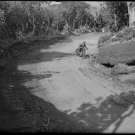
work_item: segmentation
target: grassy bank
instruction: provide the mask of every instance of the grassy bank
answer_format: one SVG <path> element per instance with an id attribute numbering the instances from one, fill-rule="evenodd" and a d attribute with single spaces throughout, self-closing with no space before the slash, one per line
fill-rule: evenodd
<path id="1" fill-rule="evenodd" d="M 128 41 L 124 43 L 118 43 L 114 45 L 109 46 L 105 46 L 99 49 L 99 50 L 98 59 L 97 57 L 98 62 L 103 63 L 109 63 L 113 65 L 120 63 L 129 63 L 135 60 L 135 41 Z"/>
<path id="2" fill-rule="evenodd" d="M 108 64 L 114 65 L 120 63 L 130 63 L 134 61 L 135 59 L 135 38 L 134 34 L 135 32 L 134 28 L 127 28 L 115 34 L 114 35 L 109 37 L 107 34 L 106 39 L 104 41 L 105 37 L 101 37 L 99 46 L 99 51 L 98 55 L 97 60 L 99 63 L 110 63 Z"/>

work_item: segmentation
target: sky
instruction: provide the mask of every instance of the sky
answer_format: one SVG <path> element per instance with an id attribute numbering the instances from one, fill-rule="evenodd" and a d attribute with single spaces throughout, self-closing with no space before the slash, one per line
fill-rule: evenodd
<path id="1" fill-rule="evenodd" d="M 93 6 L 98 7 L 100 6 L 101 1 L 86 1 L 87 3 Z"/>
<path id="2" fill-rule="evenodd" d="M 85 2 L 93 6 L 98 7 L 100 6 L 101 1 L 87 1 Z M 59 4 L 61 2 L 56 2 L 54 1 L 50 4 Z"/>

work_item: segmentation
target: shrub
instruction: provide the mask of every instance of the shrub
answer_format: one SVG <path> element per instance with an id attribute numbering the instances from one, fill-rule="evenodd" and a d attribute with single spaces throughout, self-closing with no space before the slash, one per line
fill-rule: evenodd
<path id="1" fill-rule="evenodd" d="M 135 38 L 135 29 L 133 28 L 129 28 L 127 27 L 121 30 L 121 31 L 117 33 L 115 37 L 112 41 L 127 41 L 132 39 Z"/>
<path id="2" fill-rule="evenodd" d="M 98 42 L 98 47 L 99 47 L 103 46 L 105 42 L 109 41 L 109 44 L 113 42 L 121 41 L 120 42 L 131 40 L 135 38 L 135 28 L 131 27 L 133 28 L 126 27 L 122 29 L 122 30 L 115 34 L 108 34 L 101 37 L 100 38 Z"/>

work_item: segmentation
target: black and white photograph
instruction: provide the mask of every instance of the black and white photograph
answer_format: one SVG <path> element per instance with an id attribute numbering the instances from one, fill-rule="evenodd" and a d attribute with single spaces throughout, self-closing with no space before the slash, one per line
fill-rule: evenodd
<path id="1" fill-rule="evenodd" d="M 131 1 L 0 1 L 0 132 L 13 133 L 135 133 L 135 2 Z"/>

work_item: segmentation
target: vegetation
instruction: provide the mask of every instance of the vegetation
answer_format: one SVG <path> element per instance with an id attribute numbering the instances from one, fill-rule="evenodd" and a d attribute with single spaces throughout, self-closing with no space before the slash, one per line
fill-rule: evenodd
<path id="1" fill-rule="evenodd" d="M 115 65 L 119 63 L 125 63 L 125 64 L 134 62 L 135 58 L 135 45 L 134 47 L 135 41 L 133 40 L 131 40 L 126 42 L 120 43 L 114 43 L 114 45 L 110 45 L 108 42 L 109 45 L 104 46 L 99 49 L 99 54 L 98 52 L 97 60 L 99 63 L 106 64 Z"/>
<path id="2" fill-rule="evenodd" d="M 135 38 L 135 29 L 133 28 L 124 28 L 124 29 L 118 32 L 115 36 L 115 39 L 114 37 L 112 41 L 121 41 L 121 42 L 123 41 L 127 41 Z"/>
<path id="3" fill-rule="evenodd" d="M 125 2 L 106 2 L 107 8 L 110 10 L 102 10 L 104 15 L 104 19 L 106 16 L 106 19 L 109 18 L 108 22 L 108 26 L 110 23 L 112 26 L 109 30 L 113 33 L 105 35 L 101 37 L 100 38 L 98 42 L 99 49 L 99 53 L 97 57 L 97 61 L 103 64 L 107 64 L 114 65 L 120 63 L 126 63 L 126 64 L 130 63 L 134 63 L 134 58 L 135 60 L 134 53 L 134 44 L 135 34 L 135 30 L 134 28 L 130 28 L 128 27 L 129 21 L 128 14 L 127 3 Z M 126 9 L 124 10 L 121 9 Z"/>
<path id="4" fill-rule="evenodd" d="M 25 39 L 29 37 L 39 36 L 37 37 L 43 36 L 45 37 L 49 35 L 54 35 L 60 33 L 64 31 L 74 31 L 77 29 L 88 29 L 92 31 L 101 31 L 103 27 L 105 27 L 109 26 L 110 30 L 112 30 L 117 27 L 117 31 L 124 27 L 128 25 L 128 17 L 127 15 L 128 11 L 126 2 L 105 2 L 106 6 L 107 7 L 102 7 L 100 11 L 96 12 L 96 16 L 93 15 L 91 11 L 92 11 L 92 7 L 88 4 L 84 2 L 73 1 L 71 2 L 61 2 L 61 4 L 57 5 L 50 5 L 51 2 L 47 1 L 46 2 L 36 1 L 1 1 L 0 4 L 0 40 L 4 40 L 9 41 L 10 44 L 12 42 L 10 41 Z"/>
<path id="5" fill-rule="evenodd" d="M 111 34 L 100 37 L 99 42 L 98 40 L 99 52 L 97 59 L 98 62 L 105 64 L 115 65 L 119 63 L 122 63 L 127 64 L 132 63 L 133 66 L 135 63 L 134 64 L 135 54 L 134 56 L 135 50 L 135 45 L 134 47 L 135 41 L 135 29 L 133 28 L 124 28 L 124 29 L 113 35 L 111 35 Z"/>
<path id="6" fill-rule="evenodd" d="M 127 2 L 123 2 L 117 1 L 119 2 L 110 1 L 112 2 L 106 2 L 107 9 L 109 13 L 111 19 L 110 19 L 109 23 L 110 29 L 112 32 L 116 32 L 122 29 L 123 27 L 128 26 L 129 22 L 128 9 Z"/>
<path id="7" fill-rule="evenodd" d="M 125 27 L 127 28 L 125 28 L 118 32 L 114 34 L 112 34 L 112 33 L 101 36 L 98 42 L 98 47 L 104 46 L 106 44 L 110 45 L 115 42 L 121 42 L 119 43 L 126 41 L 133 40 L 135 37 L 135 29 L 133 28 Z"/>
<path id="8" fill-rule="evenodd" d="M 18 39 L 32 35 L 34 36 L 34 35 L 38 36 L 44 34 L 42 35 L 47 35 L 53 32 L 55 33 L 60 32 L 66 28 L 63 26 L 68 26 L 68 30 L 73 30 L 87 25 L 90 28 L 94 27 L 94 18 L 92 14 L 90 13 L 89 9 L 89 5 L 83 2 L 62 2 L 62 4 L 53 6 L 54 5 L 43 7 L 43 4 L 46 4 L 46 2 L 32 2 L 11 1 L 12 2 L 8 1 L 3 2 L 4 1 L 0 2 L 0 21 L 1 19 L 0 26 L 1 24 L 0 31 L 1 35 L 0 39 L 8 39 L 6 38 Z M 101 19 L 102 20 L 100 16 L 97 19 L 96 24 L 97 22 L 99 26 L 101 22 L 102 24 Z"/>
<path id="9" fill-rule="evenodd" d="M 6 48 L 12 44 L 17 41 L 27 41 L 37 39 L 46 38 L 50 36 L 57 35 L 62 33 L 66 33 L 77 31 L 77 32 L 96 31 L 101 31 L 102 27 L 104 27 L 104 22 L 101 15 L 96 13 L 97 15 L 98 16 L 94 16 L 91 11 L 92 11 L 92 7 L 88 4 L 84 2 L 73 1 L 71 2 L 61 2 L 61 4 L 57 5 L 50 5 L 51 2 L 47 1 L 48 2 L 34 1 L 1 1 L 0 4 L 0 44 L 1 42 L 0 49 L 2 53 L 5 48 Z"/>

